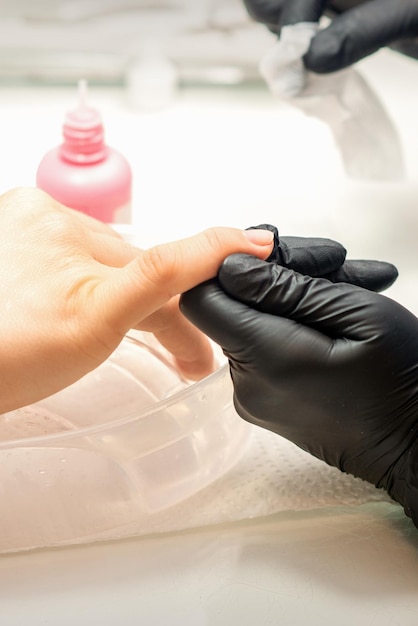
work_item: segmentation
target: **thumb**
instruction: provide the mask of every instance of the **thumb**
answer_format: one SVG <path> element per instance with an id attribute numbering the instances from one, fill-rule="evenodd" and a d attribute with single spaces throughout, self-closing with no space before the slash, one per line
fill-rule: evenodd
<path id="1" fill-rule="evenodd" d="M 262 230 L 241 230 L 223 227 L 208 229 L 194 236 L 174 242 L 159 245 L 141 252 L 123 268 L 113 270 L 111 282 L 107 284 L 107 301 L 109 322 L 129 329 L 154 312 L 173 297 L 216 275 L 223 260 L 229 255 L 240 252 L 262 258 L 267 258 L 271 252 L 273 244 L 273 233 Z"/>
<path id="2" fill-rule="evenodd" d="M 343 339 L 345 347 L 354 340 L 355 345 L 377 334 L 382 315 L 378 304 L 389 300 L 372 292 L 344 283 L 335 284 L 325 279 L 306 276 L 289 269 L 242 254 L 234 254 L 224 261 L 218 275 L 218 280 L 209 281 L 183 294 L 181 301 L 181 310 L 188 319 L 221 346 L 227 355 L 237 360 L 241 365 L 256 360 L 260 367 L 276 368 L 270 357 L 278 345 L 282 359 L 286 352 L 286 362 L 295 364 L 302 360 L 313 364 L 328 361 L 333 351 L 334 340 Z"/>
<path id="3" fill-rule="evenodd" d="M 304 60 L 307 68 L 317 73 L 336 71 L 346 67 L 392 42 L 398 39 L 415 36 L 418 31 L 418 3 L 407 0 L 371 0 L 347 11 L 333 20 L 330 26 L 319 32 L 313 39 Z"/>
<path id="4" fill-rule="evenodd" d="M 275 354 L 280 353 L 282 362 L 299 364 L 302 358 L 315 366 L 324 355 L 328 354 L 332 343 L 331 339 L 323 334 L 290 319 L 262 312 L 254 307 L 229 296 L 220 285 L 218 280 L 214 279 L 205 282 L 182 294 L 180 301 L 180 307 L 185 317 L 221 347 L 228 358 L 236 361 L 240 370 L 245 371 L 251 363 L 255 368 L 254 374 L 267 368 L 272 374 L 281 365 L 275 359 Z M 284 351 L 287 355 L 283 361 Z"/>

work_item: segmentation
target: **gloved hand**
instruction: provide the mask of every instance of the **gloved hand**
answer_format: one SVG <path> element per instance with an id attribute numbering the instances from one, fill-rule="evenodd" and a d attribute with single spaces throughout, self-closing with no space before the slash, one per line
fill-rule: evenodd
<path id="1" fill-rule="evenodd" d="M 345 68 L 382 47 L 389 45 L 408 55 L 418 58 L 418 0 L 243 0 L 249 13 L 255 20 L 266 24 L 274 32 L 280 32 L 281 26 L 305 22 L 317 22 L 324 12 L 333 17 L 331 25 L 320 31 L 312 40 L 304 59 L 305 66 L 313 72 L 326 73 Z"/>
<path id="2" fill-rule="evenodd" d="M 187 292 L 181 297 L 181 310 L 187 318 L 222 347 L 228 358 L 234 390 L 234 403 L 239 415 L 248 421 L 275 432 L 327 463 L 386 490 L 395 501 L 400 502 L 418 527 L 418 320 L 413 314 L 391 299 L 356 286 L 310 277 L 272 263 L 264 262 L 247 255 L 228 256 L 221 267 L 218 277 Z"/>
<path id="3" fill-rule="evenodd" d="M 267 260 L 295 270 L 301 273 L 315 277 L 323 277 L 333 282 L 346 282 L 375 291 L 381 291 L 389 287 L 396 279 L 398 275 L 397 268 L 390 263 L 370 260 L 346 260 L 346 249 L 336 241 L 324 238 L 307 238 L 290 236 L 286 237 L 279 237 L 278 229 L 274 226 L 269 224 L 261 224 L 249 228 L 256 229 L 270 230 L 274 234 L 273 249 Z"/>

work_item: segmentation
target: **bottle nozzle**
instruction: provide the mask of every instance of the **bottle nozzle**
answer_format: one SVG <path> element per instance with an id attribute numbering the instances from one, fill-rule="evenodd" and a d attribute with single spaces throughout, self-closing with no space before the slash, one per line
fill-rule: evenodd
<path id="1" fill-rule="evenodd" d="M 80 79 L 78 82 L 78 102 L 79 108 L 84 109 L 82 108 L 87 108 L 87 81 L 84 79 Z"/>
<path id="2" fill-rule="evenodd" d="M 70 160 L 75 160 L 78 162 L 90 162 L 103 158 L 106 149 L 104 143 L 104 133 L 102 121 L 100 113 L 95 109 L 89 106 L 87 102 L 87 81 L 81 78 L 78 82 L 78 102 L 77 106 L 66 114 L 63 127 L 64 143 L 61 150 L 64 157 Z"/>
<path id="3" fill-rule="evenodd" d="M 65 123 L 73 128 L 84 129 L 92 128 L 101 126 L 102 122 L 100 114 L 98 111 L 90 106 L 87 101 L 87 81 L 81 78 L 78 82 L 78 103 L 76 108 L 67 112 L 66 116 Z"/>

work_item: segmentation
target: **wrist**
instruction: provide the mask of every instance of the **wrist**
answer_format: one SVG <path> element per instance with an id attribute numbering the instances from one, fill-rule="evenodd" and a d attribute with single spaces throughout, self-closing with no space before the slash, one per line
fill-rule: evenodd
<path id="1" fill-rule="evenodd" d="M 386 488 L 391 498 L 403 506 L 406 515 L 411 518 L 415 526 L 418 528 L 418 438 L 414 442 L 396 464 L 392 472 Z"/>

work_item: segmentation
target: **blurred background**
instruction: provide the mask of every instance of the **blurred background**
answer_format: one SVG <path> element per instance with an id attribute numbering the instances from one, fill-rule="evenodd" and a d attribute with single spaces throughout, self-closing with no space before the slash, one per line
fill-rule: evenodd
<path id="1" fill-rule="evenodd" d="M 119 83 L 125 80 L 128 66 L 133 61 L 140 59 L 152 49 L 154 55 L 158 53 L 175 63 L 182 81 L 234 82 L 255 77 L 260 48 L 270 41 L 268 34 L 250 19 L 241 0 L 41 0 L 34 2 L 30 0 L 3 0 L 0 9 L 0 75 L 2 79 L 65 82 L 77 79 L 81 74 L 91 82 Z"/>
<path id="2" fill-rule="evenodd" d="M 383 258 L 398 265 L 401 277 L 389 293 L 417 311 L 418 299 L 415 288 L 418 179 L 418 61 L 385 48 L 359 62 L 336 84 L 332 75 L 330 86 L 311 99 L 286 102 L 272 96 L 259 73 L 259 62 L 275 43 L 275 36 L 248 16 L 242 0 L 1 0 L 0 13 L 0 192 L 19 185 L 34 185 L 37 165 L 45 152 L 60 143 L 64 114 L 77 103 L 77 81 L 87 79 L 89 104 L 99 110 L 104 120 L 106 141 L 129 158 L 134 176 L 132 220 L 141 246 L 186 236 L 211 225 L 246 226 L 267 222 L 276 224 L 282 234 L 315 235 L 340 239 L 352 258 Z"/>

